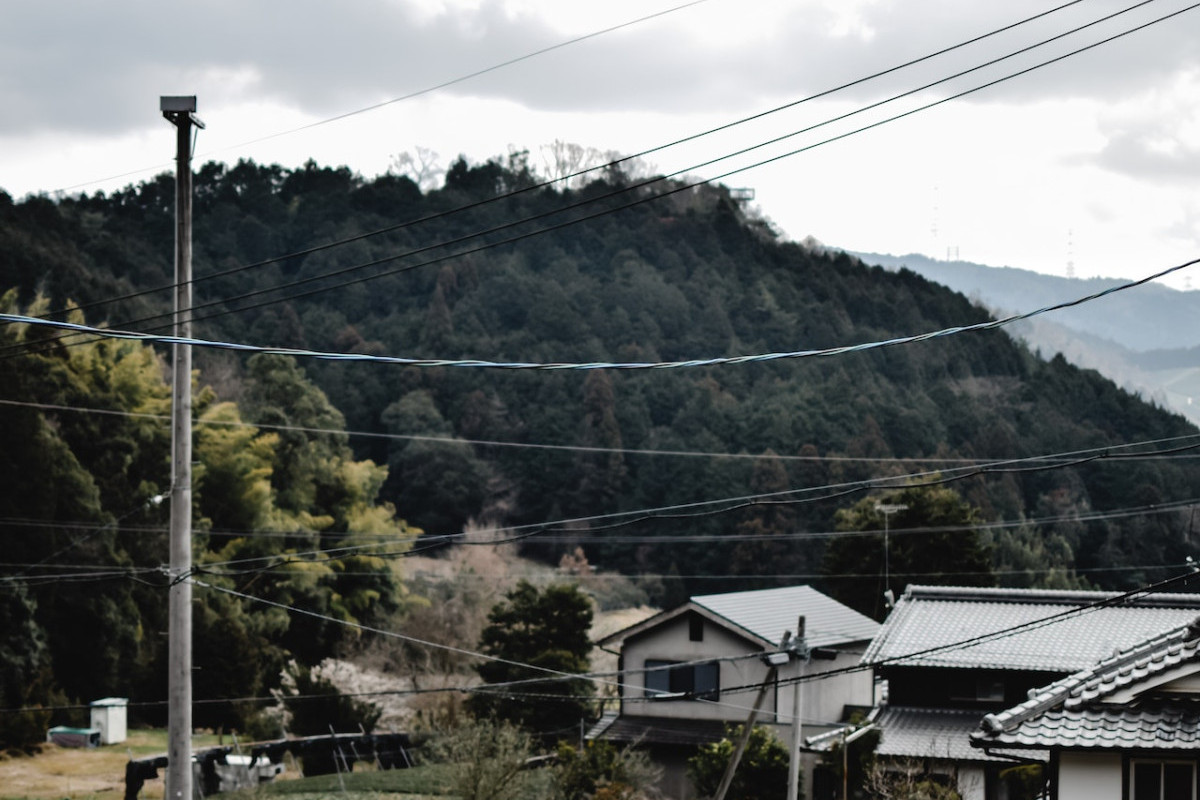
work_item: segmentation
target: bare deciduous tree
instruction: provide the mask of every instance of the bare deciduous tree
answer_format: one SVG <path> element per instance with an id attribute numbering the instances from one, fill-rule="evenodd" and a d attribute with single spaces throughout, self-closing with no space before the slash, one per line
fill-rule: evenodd
<path id="1" fill-rule="evenodd" d="M 441 166 L 439 154 L 435 151 L 429 148 L 418 146 L 412 151 L 405 151 L 393 157 L 389 171 L 398 175 L 408 177 L 424 192 L 437 188 L 446 169 Z"/>

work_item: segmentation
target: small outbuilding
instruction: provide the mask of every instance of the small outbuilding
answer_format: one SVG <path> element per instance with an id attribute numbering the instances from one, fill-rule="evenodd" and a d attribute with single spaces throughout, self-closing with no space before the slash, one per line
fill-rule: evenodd
<path id="1" fill-rule="evenodd" d="M 106 745 L 124 742 L 127 737 L 127 698 L 110 697 L 90 702 L 91 716 L 91 728 L 100 731 L 100 744 Z"/>
<path id="2" fill-rule="evenodd" d="M 62 747 L 81 748 L 93 748 L 99 746 L 101 738 L 100 731 L 93 728 L 80 728 L 65 726 L 56 726 L 47 731 L 47 741 Z"/>

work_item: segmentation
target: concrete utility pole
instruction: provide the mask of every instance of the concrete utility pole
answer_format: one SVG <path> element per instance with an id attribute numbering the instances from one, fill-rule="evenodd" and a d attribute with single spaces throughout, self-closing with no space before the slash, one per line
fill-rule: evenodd
<path id="1" fill-rule="evenodd" d="M 728 791 L 747 745 L 758 714 L 769 689 L 776 684 L 776 679 L 780 665 L 787 663 L 789 656 L 784 650 L 788 647 L 791 637 L 790 632 L 785 631 L 781 639 L 780 652 L 766 655 L 763 660 L 769 668 L 760 688 L 728 765 L 716 792 L 712 800 L 723 800 Z"/>
<path id="2" fill-rule="evenodd" d="M 803 680 L 806 664 L 809 657 L 806 640 L 806 616 L 800 615 L 798 619 L 796 637 L 792 640 L 793 652 L 797 666 L 797 679 L 793 686 L 792 729 L 792 736 L 790 744 L 787 792 L 787 800 L 797 800 L 799 796 L 800 770 L 800 755 L 802 740 L 802 718 L 803 706 L 802 702 Z"/>
<path id="3" fill-rule="evenodd" d="M 169 543 L 170 556 L 168 686 L 168 761 L 166 777 L 166 800 L 192 800 L 191 736 L 192 732 L 192 590 L 190 581 L 192 505 L 191 482 L 191 346 L 175 344 L 173 350 L 172 461 Z M 191 214 L 192 200 L 191 143 L 193 128 L 204 128 L 203 123 L 195 116 L 196 96 L 161 96 L 160 111 L 177 128 L 177 139 L 174 336 L 191 337 Z"/>

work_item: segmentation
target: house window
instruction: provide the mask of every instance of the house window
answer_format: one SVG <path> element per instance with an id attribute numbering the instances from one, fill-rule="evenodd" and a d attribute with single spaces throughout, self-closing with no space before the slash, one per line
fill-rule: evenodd
<path id="1" fill-rule="evenodd" d="M 1003 682 L 990 677 L 978 677 L 970 675 L 957 675 L 947 680 L 947 691 L 949 699 L 960 702 L 972 703 L 981 702 L 992 703 L 1003 702 L 1005 698 L 1005 686 Z"/>
<path id="2" fill-rule="evenodd" d="M 1130 800 L 1196 800 L 1196 784 L 1195 763 L 1188 761 L 1164 761 L 1136 760 L 1131 762 L 1130 779 Z"/>
<path id="3" fill-rule="evenodd" d="M 689 616 L 689 640 L 695 642 L 699 642 L 703 641 L 704 633 L 704 619 L 696 615 Z"/>
<path id="4" fill-rule="evenodd" d="M 719 665 L 716 661 L 697 664 L 682 664 L 670 661 L 647 659 L 645 663 L 645 684 L 646 696 L 652 698 L 668 695 L 685 694 L 690 695 L 692 699 L 715 700 L 719 698 Z"/>

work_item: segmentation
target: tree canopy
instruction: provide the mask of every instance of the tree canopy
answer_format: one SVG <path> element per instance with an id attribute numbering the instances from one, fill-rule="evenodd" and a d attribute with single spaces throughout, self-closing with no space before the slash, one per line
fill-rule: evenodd
<path id="1" fill-rule="evenodd" d="M 517 724 L 533 733 L 552 738 L 577 732 L 580 722 L 594 716 L 586 699 L 592 690 L 591 681 L 584 679 L 564 679 L 565 675 L 588 672 L 591 645 L 589 634 L 593 614 L 591 600 L 572 584 L 555 584 L 539 589 L 527 581 L 522 581 L 493 607 L 481 637 L 479 651 L 492 658 L 478 665 L 478 672 L 486 684 L 498 686 L 493 690 L 482 689 L 471 696 L 468 706 L 477 717 L 494 717 Z"/>
<path id="2" fill-rule="evenodd" d="M 837 535 L 827 547 L 822 568 L 833 597 L 868 615 L 882 619 L 890 605 L 909 583 L 945 585 L 993 586 L 997 582 L 992 572 L 990 552 L 976 526 L 982 521 L 981 512 L 948 487 L 922 485 L 874 497 L 866 497 L 835 514 Z"/>
<path id="3" fill-rule="evenodd" d="M 637 576 L 659 605 L 697 593 L 779 585 L 824 570 L 823 585 L 880 614 L 883 570 L 898 594 L 905 580 L 983 582 L 998 574 L 1017 585 L 1128 589 L 1169 575 L 1190 552 L 1188 515 L 1200 464 L 1141 451 L 1130 461 L 1103 457 L 1139 441 L 1190 447 L 1195 427 L 1057 355 L 1045 359 L 998 329 L 834 355 L 669 370 L 489 371 L 465 368 L 407 368 L 196 350 L 196 565 L 206 573 L 197 635 L 251 649 L 236 696 L 271 687 L 289 656 L 307 664 L 353 641 L 352 625 L 380 619 L 403 600 L 391 558 L 421 534 L 426 548 L 449 547 L 471 525 L 525 526 L 520 550 L 552 563 L 581 547 L 590 564 Z M 628 165 L 601 169 L 594 178 L 503 196 L 538 182 L 526 154 L 481 163 L 454 162 L 439 186 L 428 168 L 366 180 L 343 167 L 204 163 L 194 177 L 195 297 L 206 309 L 195 330 L 202 338 L 349 353 L 532 362 L 673 361 L 842 347 L 987 322 L 986 309 L 907 270 L 884 270 L 814 243 L 784 241 L 758 212 L 723 186 L 641 185 Z M 161 357 L 137 342 L 61 336 L 27 324 L 0 327 L 0 528 L 10 543 L 0 617 L 20 620 L 0 638 L 0 650 L 16 648 L 0 689 L 11 708 L 60 691 L 70 700 L 161 688 L 165 507 L 154 502 L 169 486 L 168 394 Z M 0 309 L 116 327 L 167 313 L 172 260 L 174 185 L 167 174 L 111 193 L 0 202 Z M 874 506 L 882 484 L 952 464 L 956 502 L 932 490 L 909 503 L 926 517 L 891 516 L 886 569 Z M 585 219 L 499 246 L 496 233 L 523 218 L 554 219 L 575 202 Z M 925 525 L 975 533 L 943 535 L 956 561 L 939 560 L 938 534 L 913 530 Z M 212 723 L 244 724 L 243 710 L 212 705 Z M 203 691 L 233 697 L 211 672 L 225 665 L 214 651 Z M 318 618 L 236 598 L 247 589 L 264 601 L 311 610 Z M 1003 472 L 964 466 L 999 461 L 1021 464 Z M 977 520 L 1008 523 L 979 534 Z M 75 578 L 80 564 L 107 574 Z"/>

